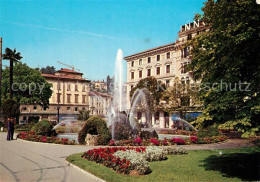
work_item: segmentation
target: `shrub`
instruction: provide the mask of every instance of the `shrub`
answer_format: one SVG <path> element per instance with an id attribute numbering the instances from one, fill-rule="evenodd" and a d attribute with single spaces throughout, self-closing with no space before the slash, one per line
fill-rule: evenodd
<path id="1" fill-rule="evenodd" d="M 154 145 L 159 146 L 159 144 L 160 144 L 158 140 L 154 139 L 150 139 L 149 141 Z"/>
<path id="2" fill-rule="evenodd" d="M 131 169 L 134 170 L 134 169 L 138 171 L 138 175 L 139 174 L 141 175 L 146 174 L 151 171 L 150 170 L 148 163 L 148 161 L 146 161 L 146 157 L 144 153 L 137 152 L 133 150 L 129 150 L 125 151 L 118 151 L 114 154 L 115 156 L 121 158 L 119 159 L 124 159 L 128 161 L 130 161 L 131 165 Z"/>
<path id="3" fill-rule="evenodd" d="M 156 131 L 154 129 L 151 133 L 151 138 L 155 138 L 158 139 L 158 135 Z"/>
<path id="4" fill-rule="evenodd" d="M 198 137 L 201 138 L 216 136 L 222 135 L 220 134 L 222 133 L 218 130 L 217 126 L 214 125 L 206 128 L 203 128 L 199 129 L 198 133 Z"/>
<path id="5" fill-rule="evenodd" d="M 140 136 L 141 139 L 146 139 L 146 140 L 151 138 L 151 133 L 148 131 L 141 131 Z"/>
<path id="6" fill-rule="evenodd" d="M 172 144 L 183 145 L 186 143 L 184 139 L 180 138 L 172 138 L 170 141 Z"/>
<path id="7" fill-rule="evenodd" d="M 163 146 L 168 146 L 169 144 L 168 140 L 165 138 L 164 139 L 161 143 Z"/>
<path id="8" fill-rule="evenodd" d="M 110 146 L 115 146 L 116 144 L 114 140 L 110 140 L 108 144 Z"/>
<path id="9" fill-rule="evenodd" d="M 32 127 L 31 131 L 34 132 L 35 132 L 36 135 L 54 136 L 58 135 L 57 134 L 55 130 L 51 124 L 48 120 L 42 120 L 40 121 Z"/>
<path id="10" fill-rule="evenodd" d="M 107 127 L 106 123 L 101 117 L 97 116 L 91 116 L 86 122 L 83 127 L 79 132 L 78 139 L 79 144 L 85 144 L 85 139 L 87 134 L 98 134 L 98 144 L 100 145 L 104 145 L 108 144 L 108 143 L 111 139 L 111 134 L 108 128 Z"/>
<path id="11" fill-rule="evenodd" d="M 197 143 L 198 139 L 198 137 L 194 136 L 190 136 L 190 141 L 193 143 Z"/>
<path id="12" fill-rule="evenodd" d="M 177 148 L 167 147 L 168 148 L 163 148 L 165 153 L 168 155 L 180 155 L 187 154 L 187 150 L 185 148 L 181 147 Z"/>
<path id="13" fill-rule="evenodd" d="M 167 159 L 167 152 L 165 152 L 163 148 L 161 148 L 150 146 L 151 147 L 147 147 L 145 153 L 144 152 L 146 160 L 150 162 L 152 161 L 156 161 L 165 160 Z"/>
<path id="14" fill-rule="evenodd" d="M 12 117 L 14 118 L 18 116 L 19 114 L 19 107 L 17 101 L 13 99 L 9 98 L 5 100 L 2 104 L 1 110 L 3 117 L 4 118 L 8 118 Z"/>
<path id="15" fill-rule="evenodd" d="M 142 139 L 140 138 L 135 138 L 137 139 L 133 140 L 133 143 L 140 146 L 141 144 L 142 146 Z"/>

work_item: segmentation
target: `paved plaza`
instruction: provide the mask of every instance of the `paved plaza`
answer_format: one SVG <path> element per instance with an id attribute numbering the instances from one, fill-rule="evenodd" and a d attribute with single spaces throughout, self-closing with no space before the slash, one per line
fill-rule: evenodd
<path id="1" fill-rule="evenodd" d="M 1 148 L 0 149 L 0 182 L 27 181 L 49 181 L 53 182 L 70 181 L 76 182 L 87 181 L 89 182 L 94 181 L 99 181 L 99 179 L 79 170 L 67 165 L 65 161 L 66 157 L 72 154 L 86 151 L 93 148 L 93 147 L 71 145 L 62 145 L 32 142 L 21 140 L 6 141 L 6 133 L 1 132 L 0 135 Z M 222 143 L 212 144 L 195 145 L 183 146 L 188 150 L 210 150 L 232 148 L 236 148 L 253 146 L 253 144 L 250 140 L 240 139 L 232 139 Z"/>
<path id="2" fill-rule="evenodd" d="M 93 179 L 90 175 L 86 175 L 77 169 L 67 165 L 65 161 L 66 157 L 74 153 L 84 152 L 92 147 L 81 146 L 61 145 L 30 142 L 20 140 L 6 141 L 6 133 L 1 132 L 0 135 L 0 177 L 1 182 L 25 181 L 23 182 L 36 181 L 42 181 L 61 182 L 69 181 L 78 182 L 85 181 L 89 182 L 94 181 L 98 181 L 98 178 Z"/>

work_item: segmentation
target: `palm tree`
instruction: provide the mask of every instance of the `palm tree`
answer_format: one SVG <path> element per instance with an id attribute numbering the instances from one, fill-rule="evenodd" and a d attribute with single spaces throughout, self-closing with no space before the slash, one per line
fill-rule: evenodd
<path id="1" fill-rule="evenodd" d="M 5 54 L 3 54 L 3 59 L 8 60 L 10 60 L 10 86 L 9 84 L 10 92 L 10 98 L 13 98 L 13 92 L 12 88 L 13 82 L 13 65 L 14 61 L 15 63 L 19 61 L 19 60 L 23 58 L 24 57 L 20 56 L 21 53 L 20 52 L 16 52 L 16 49 L 12 50 L 10 48 L 6 48 L 5 50 Z"/>

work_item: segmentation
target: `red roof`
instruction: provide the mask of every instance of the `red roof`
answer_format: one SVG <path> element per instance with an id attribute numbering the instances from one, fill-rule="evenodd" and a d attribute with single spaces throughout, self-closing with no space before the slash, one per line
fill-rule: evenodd
<path id="1" fill-rule="evenodd" d="M 40 74 L 44 77 L 49 78 L 55 78 L 68 79 L 79 80 L 83 80 L 88 81 L 86 79 L 73 76 L 74 75 L 61 75 L 47 74 Z"/>
<path id="2" fill-rule="evenodd" d="M 66 72 L 70 73 L 79 74 L 83 75 L 83 73 L 77 72 L 76 71 L 64 68 L 60 68 L 62 69 L 57 71 L 58 72 Z"/>

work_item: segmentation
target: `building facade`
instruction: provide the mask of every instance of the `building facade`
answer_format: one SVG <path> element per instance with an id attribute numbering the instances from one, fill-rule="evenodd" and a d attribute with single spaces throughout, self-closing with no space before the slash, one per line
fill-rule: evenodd
<path id="1" fill-rule="evenodd" d="M 97 92 L 98 91 L 91 91 L 89 94 L 89 107 L 90 115 L 98 115 L 104 118 L 108 115 L 108 112 L 110 108 L 110 105 L 112 101 L 112 96 L 109 95 L 109 94 Z"/>
<path id="2" fill-rule="evenodd" d="M 178 32 L 179 39 L 172 43 L 154 48 L 131 55 L 124 58 L 127 62 L 127 98 L 128 102 L 127 107 L 129 110 L 130 106 L 130 92 L 135 85 L 142 79 L 152 76 L 166 85 L 167 88 L 173 86 L 175 78 L 179 78 L 182 82 L 189 83 L 195 82 L 194 81 L 191 76 L 191 72 L 187 71 L 185 66 L 191 62 L 191 56 L 189 53 L 192 49 L 192 47 L 186 45 L 187 42 L 203 32 L 208 31 L 208 27 L 202 22 L 198 21 L 193 21 L 195 22 L 181 26 L 181 30 Z M 162 111 L 158 111 L 152 115 L 152 125 L 157 127 L 164 128 L 170 128 L 173 118 L 171 114 Z M 137 113 L 137 119 L 143 122 L 147 122 L 144 116 L 144 113 Z"/>
<path id="3" fill-rule="evenodd" d="M 44 108 L 38 105 L 20 105 L 20 121 L 25 122 L 29 122 L 32 120 L 38 120 L 47 119 L 54 122 L 58 122 L 58 108 L 59 110 L 59 120 L 70 119 L 77 119 L 77 115 L 79 114 L 79 110 L 89 109 L 89 94 L 90 90 L 89 85 L 89 80 L 82 78 L 83 74 L 72 70 L 66 69 L 62 69 L 52 74 L 42 74 L 46 81 L 52 84 L 52 95 L 49 100 L 49 108 Z"/>

